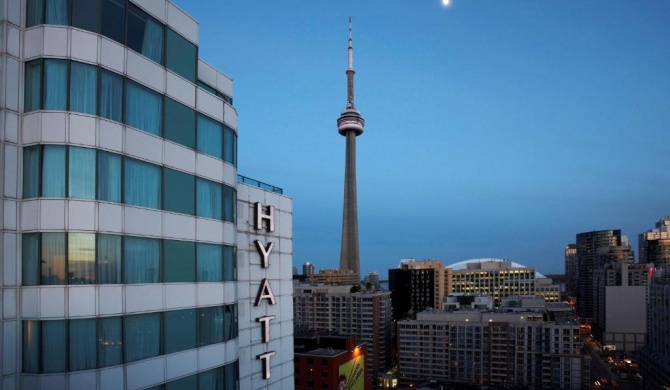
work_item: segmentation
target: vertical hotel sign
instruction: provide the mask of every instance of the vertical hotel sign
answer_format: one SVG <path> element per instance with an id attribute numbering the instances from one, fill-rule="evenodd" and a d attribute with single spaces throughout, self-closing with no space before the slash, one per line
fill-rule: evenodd
<path id="1" fill-rule="evenodd" d="M 274 206 L 269 206 L 265 207 L 259 202 L 254 203 L 255 215 L 255 222 L 254 226 L 256 230 L 261 230 L 264 228 L 269 232 L 274 232 Z M 253 305 L 257 307 L 263 304 L 275 305 L 276 301 L 269 280 L 264 278 L 261 283 Z M 255 240 L 254 243 L 261 257 L 261 267 L 265 269 L 269 268 L 269 256 L 274 246 L 274 242 L 263 243 L 261 240 Z M 262 362 L 263 370 L 263 379 L 269 379 L 271 371 L 271 357 L 277 353 L 274 351 L 267 351 L 255 357 Z M 270 340 L 270 322 L 276 318 L 275 316 L 265 316 L 254 319 L 261 324 L 262 337 L 262 341 L 267 344 Z"/>

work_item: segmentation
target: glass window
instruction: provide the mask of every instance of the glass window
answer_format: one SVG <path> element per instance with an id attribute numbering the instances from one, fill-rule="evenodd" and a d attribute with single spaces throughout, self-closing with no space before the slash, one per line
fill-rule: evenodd
<path id="1" fill-rule="evenodd" d="M 101 31 L 103 35 L 118 42 L 119 43 L 124 44 L 124 36 L 125 30 L 124 26 L 125 20 L 125 0 L 102 0 L 102 14 L 104 17 L 102 18 Z"/>
<path id="2" fill-rule="evenodd" d="M 122 364 L 122 317 L 109 317 L 98 319 L 98 367 L 104 367 Z"/>
<path id="3" fill-rule="evenodd" d="M 239 362 L 235 361 L 226 365 L 223 367 L 225 372 L 224 376 L 225 380 L 224 389 L 238 389 L 238 377 L 239 367 L 238 369 Z"/>
<path id="4" fill-rule="evenodd" d="M 121 201 L 121 155 L 98 151 L 98 199 L 101 200 L 120 203 Z"/>
<path id="5" fill-rule="evenodd" d="M 237 319 L 237 305 L 225 305 L 224 308 L 224 341 L 227 341 L 236 338 L 238 334 Z"/>
<path id="6" fill-rule="evenodd" d="M 197 282 L 219 282 L 223 280 L 223 248 L 221 245 L 198 243 L 197 246 Z"/>
<path id="7" fill-rule="evenodd" d="M 163 198 L 164 200 L 164 210 L 193 215 L 195 214 L 195 177 L 191 175 L 170 169 L 164 168 L 163 172 L 164 178 Z"/>
<path id="8" fill-rule="evenodd" d="M 126 157 L 124 165 L 124 203 L 139 206 L 157 209 L 160 209 L 161 203 L 161 171 L 160 167 Z"/>
<path id="9" fill-rule="evenodd" d="M 163 240 L 164 250 L 164 275 L 163 282 L 195 282 L 195 242 L 181 241 Z"/>
<path id="10" fill-rule="evenodd" d="M 119 122 L 122 122 L 123 93 L 123 77 L 117 74 L 105 70 L 101 70 L 100 87 L 100 116 L 112 120 Z"/>
<path id="11" fill-rule="evenodd" d="M 134 237 L 125 237 L 123 241 L 124 243 L 124 265 L 125 283 L 129 284 L 138 283 L 158 283 L 160 278 L 160 240 Z"/>
<path id="12" fill-rule="evenodd" d="M 70 111 L 95 115 L 97 110 L 97 67 L 73 61 L 71 64 L 70 87 Z"/>
<path id="13" fill-rule="evenodd" d="M 47 197 L 58 197 L 63 198 L 66 196 L 65 192 L 66 174 L 65 165 L 66 160 L 65 158 L 66 150 L 64 146 L 47 145 L 49 146 L 44 146 L 42 166 L 42 196 Z"/>
<path id="14" fill-rule="evenodd" d="M 222 184 L 199 178 L 197 180 L 197 216 L 216 219 L 220 220 L 223 219 L 222 200 Z"/>
<path id="15" fill-rule="evenodd" d="M 139 53 L 160 64 L 163 64 L 163 35 L 164 26 L 139 8 L 129 3 L 128 5 L 127 36 L 127 46 Z"/>
<path id="16" fill-rule="evenodd" d="M 42 368 L 41 372 L 48 373 L 65 372 L 67 363 L 66 328 L 66 320 L 58 320 L 56 321 L 41 321 L 42 335 L 41 343 L 42 351 L 41 358 Z"/>
<path id="17" fill-rule="evenodd" d="M 30 27 L 42 24 L 44 19 L 44 7 L 43 0 L 28 0 L 26 8 L 26 27 Z"/>
<path id="18" fill-rule="evenodd" d="M 220 307 L 214 307 L 198 308 L 198 347 L 206 346 L 211 344 L 223 342 L 224 339 L 223 335 L 224 331 L 223 320 L 223 308 L 219 306 Z"/>
<path id="19" fill-rule="evenodd" d="M 224 160 L 237 167 L 237 136 L 235 132 L 230 128 L 228 126 L 224 126 Z"/>
<path id="20" fill-rule="evenodd" d="M 205 83 L 200 80 L 198 80 L 197 83 L 198 86 L 203 89 L 212 94 L 216 96 L 217 95 L 217 91 L 212 87 L 209 85 Z"/>
<path id="21" fill-rule="evenodd" d="M 40 156 L 41 148 L 37 147 L 23 148 L 23 199 L 39 197 L 40 169 Z"/>
<path id="22" fill-rule="evenodd" d="M 128 81 L 126 85 L 125 106 L 126 124 L 143 131 L 156 135 L 161 135 L 162 107 L 162 99 L 161 95 L 149 89 L 132 82 Z"/>
<path id="23" fill-rule="evenodd" d="M 39 259 L 39 241 L 40 237 L 39 233 L 27 234 L 24 233 L 22 237 L 22 286 L 34 286 L 40 284 Z"/>
<path id="24" fill-rule="evenodd" d="M 235 223 L 236 219 L 236 192 L 233 188 L 223 184 L 223 194 L 224 220 L 226 221 Z"/>
<path id="25" fill-rule="evenodd" d="M 97 367 L 97 349 L 96 320 L 94 319 L 69 320 L 69 331 L 70 335 L 69 342 L 69 360 L 70 362 L 69 371 L 75 371 L 93 369 Z"/>
<path id="26" fill-rule="evenodd" d="M 66 283 L 65 260 L 66 253 L 65 249 L 66 243 L 66 237 L 65 233 L 41 233 L 41 257 L 40 261 L 41 269 L 41 285 L 63 285 Z"/>
<path id="27" fill-rule="evenodd" d="M 195 111 L 187 106 L 165 97 L 165 128 L 164 137 L 167 139 L 191 148 L 195 148 L 195 128 L 196 122 L 195 115 Z"/>
<path id="28" fill-rule="evenodd" d="M 197 47 L 192 43 L 174 31 L 168 28 L 166 34 L 167 47 L 166 48 L 166 67 L 186 79 L 194 83 L 196 82 L 197 52 Z"/>
<path id="29" fill-rule="evenodd" d="M 224 281 L 233 281 L 237 280 L 236 255 L 236 248 L 232 246 L 223 246 L 223 253 L 224 277 Z"/>
<path id="30" fill-rule="evenodd" d="M 68 63 L 64 60 L 58 60 L 48 59 L 44 61 L 44 104 L 43 108 L 47 110 L 67 110 L 67 75 Z"/>
<path id="31" fill-rule="evenodd" d="M 173 353 L 190 349 L 196 348 L 196 342 L 195 309 L 190 309 L 186 310 L 182 310 L 168 311 L 164 312 L 164 322 L 165 326 L 164 333 L 164 344 L 165 354 Z"/>
<path id="32" fill-rule="evenodd" d="M 69 25 L 69 0 L 46 0 L 46 5 L 45 24 L 58 25 Z"/>
<path id="33" fill-rule="evenodd" d="M 197 120 L 197 150 L 205 154 L 221 159 L 223 159 L 223 128 L 222 124 L 204 115 L 198 115 Z"/>
<path id="34" fill-rule="evenodd" d="M 149 314 L 133 315 L 124 317 L 124 361 L 127 363 L 160 355 L 161 334 L 160 317 L 160 313 L 151 313 Z"/>
<path id="35" fill-rule="evenodd" d="M 95 284 L 95 261 L 96 243 L 95 234 L 91 233 L 68 233 L 68 284 Z"/>
<path id="36" fill-rule="evenodd" d="M 111 235 L 99 234 L 97 237 L 97 266 L 98 284 L 122 284 L 121 271 L 121 257 L 122 237 L 117 235 Z"/>
<path id="37" fill-rule="evenodd" d="M 197 375 L 192 375 L 177 380 L 168 382 L 165 384 L 166 390 L 190 390 L 197 389 Z"/>
<path id="38" fill-rule="evenodd" d="M 69 196 L 74 198 L 95 199 L 96 175 L 96 150 L 92 149 L 76 147 L 70 147 L 68 152 L 69 158 L 69 178 L 68 183 L 69 191 Z"/>
<path id="39" fill-rule="evenodd" d="M 40 343 L 40 321 L 32 320 L 23 321 L 22 328 L 22 369 L 24 373 L 39 373 Z"/>
<path id="40" fill-rule="evenodd" d="M 72 0 L 72 26 L 93 32 L 100 32 L 100 0 Z"/>
<path id="41" fill-rule="evenodd" d="M 26 63 L 25 70 L 25 85 L 24 108 L 24 112 L 29 112 L 39 110 L 41 107 L 42 74 L 42 61 L 39 60 Z"/>
<path id="42" fill-rule="evenodd" d="M 198 374 L 198 390 L 224 389 L 224 383 L 225 385 L 224 377 L 225 373 L 223 367 L 219 367 L 211 370 L 204 371 Z"/>

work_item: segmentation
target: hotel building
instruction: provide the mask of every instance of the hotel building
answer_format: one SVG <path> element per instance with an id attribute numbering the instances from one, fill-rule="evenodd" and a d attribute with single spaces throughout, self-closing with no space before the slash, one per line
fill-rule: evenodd
<path id="1" fill-rule="evenodd" d="M 1 259 L 2 319 L 0 367 L 2 389 L 236 389 L 293 389 L 291 200 L 261 184 L 239 184 L 237 170 L 237 114 L 233 106 L 233 80 L 198 58 L 198 22 L 166 0 L 1 0 L 0 5 L 0 181 L 2 201 Z"/>

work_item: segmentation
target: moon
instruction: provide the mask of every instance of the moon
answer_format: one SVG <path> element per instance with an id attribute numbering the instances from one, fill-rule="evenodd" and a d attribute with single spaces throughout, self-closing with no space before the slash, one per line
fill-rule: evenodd
<path id="1" fill-rule="evenodd" d="M 442 5 L 445 6 L 445 7 L 450 5 L 451 1 L 449 0 L 442 0 Z"/>

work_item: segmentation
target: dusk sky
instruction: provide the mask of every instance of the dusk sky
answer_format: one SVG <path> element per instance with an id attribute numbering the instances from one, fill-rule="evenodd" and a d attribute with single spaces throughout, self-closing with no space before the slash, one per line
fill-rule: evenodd
<path id="1" fill-rule="evenodd" d="M 341 0 L 337 1 L 273 0 L 199 1 L 174 0 L 200 23 L 199 56 L 234 79 L 234 105 L 239 115 L 239 173 L 283 188 L 286 195 L 293 198 L 293 261 L 298 270 L 308 260 L 319 269 L 339 267 L 344 171 L 345 139 L 337 133 L 336 121 L 346 104 L 347 20 L 353 18 L 356 105 L 366 120 L 365 132 L 356 140 L 361 272 L 377 271 L 383 279 L 404 258 L 440 259 L 446 264 L 481 257 L 509 259 L 547 273 L 564 273 L 564 245 L 574 242 L 576 232 L 617 228 L 630 238 L 637 256 L 637 237 L 670 211 L 670 0 L 453 0 L 450 7 L 443 7 L 440 0 Z"/>

